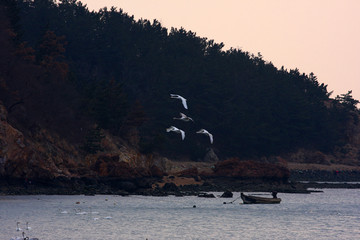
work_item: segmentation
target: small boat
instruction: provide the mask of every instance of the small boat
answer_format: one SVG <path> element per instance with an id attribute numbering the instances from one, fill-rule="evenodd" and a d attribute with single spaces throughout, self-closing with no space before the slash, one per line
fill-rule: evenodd
<path id="1" fill-rule="evenodd" d="M 273 198 L 259 197 L 258 196 L 246 195 L 242 193 L 241 192 L 241 197 L 243 201 L 244 204 L 278 204 L 281 202 L 281 198 L 277 198 L 276 195 L 276 193 L 273 193 Z"/>

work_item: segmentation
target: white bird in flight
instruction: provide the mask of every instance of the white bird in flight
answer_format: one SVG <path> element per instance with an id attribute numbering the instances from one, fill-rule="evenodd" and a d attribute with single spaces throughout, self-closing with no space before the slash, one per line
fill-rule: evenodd
<path id="1" fill-rule="evenodd" d="M 213 141 L 213 135 L 206 130 L 204 129 L 200 129 L 200 130 L 196 132 L 196 133 L 208 135 L 210 139 L 210 142 L 212 145 Z"/>
<path id="2" fill-rule="evenodd" d="M 170 127 L 165 130 L 168 132 L 173 131 L 177 133 L 180 133 L 183 141 L 185 137 L 185 133 L 184 131 L 173 126 Z"/>
<path id="3" fill-rule="evenodd" d="M 180 112 L 180 116 L 182 117 L 178 118 L 174 117 L 173 119 L 178 120 L 187 121 L 185 122 L 192 121 L 194 122 L 194 120 L 183 113 Z"/>
<path id="4" fill-rule="evenodd" d="M 185 109 L 188 109 L 186 99 L 183 97 L 179 95 L 175 94 L 170 94 L 171 98 L 180 99 L 181 100 L 183 105 Z"/>

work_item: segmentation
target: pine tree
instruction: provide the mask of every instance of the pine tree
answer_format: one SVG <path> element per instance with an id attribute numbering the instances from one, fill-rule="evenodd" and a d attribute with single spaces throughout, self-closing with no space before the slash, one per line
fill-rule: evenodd
<path id="1" fill-rule="evenodd" d="M 91 154 L 94 154 L 100 151 L 103 151 L 103 149 L 101 145 L 101 141 L 104 137 L 104 136 L 101 131 L 101 128 L 97 125 L 96 125 L 91 129 L 89 130 L 86 136 L 86 140 L 82 148 L 83 148 L 84 151 Z"/>
<path id="2" fill-rule="evenodd" d="M 38 61 L 41 65 L 45 67 L 48 72 L 56 72 L 63 80 L 67 76 L 69 69 L 68 64 L 64 61 L 65 59 L 64 52 L 65 54 L 65 46 L 67 43 L 65 40 L 65 36 L 58 37 L 53 31 L 47 30 L 42 39 L 42 41 L 39 47 L 38 57 Z"/>
<path id="3" fill-rule="evenodd" d="M 349 93 L 339 95 L 334 99 L 341 103 L 344 107 L 350 110 L 354 110 L 358 109 L 356 107 L 359 102 L 359 101 L 353 98 L 351 94 L 352 94 L 352 92 L 351 90 L 347 92 Z"/>

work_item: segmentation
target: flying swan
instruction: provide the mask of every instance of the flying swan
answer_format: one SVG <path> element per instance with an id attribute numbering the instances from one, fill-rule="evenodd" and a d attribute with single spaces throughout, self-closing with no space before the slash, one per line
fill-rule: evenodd
<path id="1" fill-rule="evenodd" d="M 180 133 L 183 141 L 185 137 L 185 133 L 184 131 L 173 126 L 170 127 L 165 130 L 168 132 L 172 131 L 178 133 Z"/>
<path id="2" fill-rule="evenodd" d="M 210 142 L 212 145 L 213 141 L 213 135 L 206 130 L 204 129 L 200 129 L 200 130 L 196 132 L 196 133 L 208 135 L 210 139 Z"/>
<path id="3" fill-rule="evenodd" d="M 180 99 L 181 100 L 183 105 L 185 109 L 188 109 L 187 104 L 187 102 L 185 98 L 179 95 L 175 94 L 170 94 L 171 98 L 178 99 Z"/>

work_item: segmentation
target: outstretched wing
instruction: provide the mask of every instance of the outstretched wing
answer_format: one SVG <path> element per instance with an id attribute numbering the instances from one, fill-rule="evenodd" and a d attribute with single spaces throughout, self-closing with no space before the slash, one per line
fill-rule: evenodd
<path id="1" fill-rule="evenodd" d="M 212 145 L 213 142 L 213 135 L 209 133 L 208 136 L 209 134 L 210 141 Z"/>
<path id="2" fill-rule="evenodd" d="M 182 140 L 184 140 L 185 136 L 185 132 L 182 130 L 180 130 L 181 136 L 182 136 Z"/>
<path id="3" fill-rule="evenodd" d="M 185 98 L 181 98 L 182 102 L 183 105 L 185 109 L 188 109 L 187 103 Z"/>
<path id="4" fill-rule="evenodd" d="M 183 113 L 180 112 L 181 119 L 182 118 L 187 118 L 187 116 Z"/>

